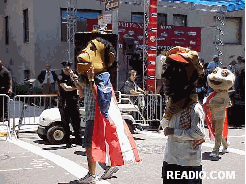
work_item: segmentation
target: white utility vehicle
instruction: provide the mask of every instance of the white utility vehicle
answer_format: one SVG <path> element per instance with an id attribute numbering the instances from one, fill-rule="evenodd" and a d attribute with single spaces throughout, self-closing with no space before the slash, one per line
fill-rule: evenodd
<path id="1" fill-rule="evenodd" d="M 64 125 L 61 120 L 61 117 L 60 112 L 58 108 L 49 108 L 51 109 L 47 109 L 42 112 L 39 118 L 39 124 L 38 128 L 37 133 L 40 138 L 53 144 L 60 144 L 64 143 L 65 136 Z M 122 114 L 122 116 L 125 121 L 128 125 L 131 132 L 133 133 L 135 128 L 135 121 L 132 115 L 126 114 Z M 81 128 L 82 136 L 85 128 L 85 123 L 84 119 L 85 115 L 85 110 L 84 108 L 80 108 L 81 122 Z M 70 126 L 70 129 L 72 133 L 73 131 L 72 126 Z"/>

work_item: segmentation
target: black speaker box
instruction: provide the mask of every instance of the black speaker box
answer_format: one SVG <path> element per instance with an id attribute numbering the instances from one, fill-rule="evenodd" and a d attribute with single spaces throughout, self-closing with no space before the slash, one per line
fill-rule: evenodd
<path id="1" fill-rule="evenodd" d="M 135 50 L 135 48 L 134 39 L 132 38 L 124 38 L 123 41 L 123 53 L 126 55 L 130 55 L 134 54 Z"/>

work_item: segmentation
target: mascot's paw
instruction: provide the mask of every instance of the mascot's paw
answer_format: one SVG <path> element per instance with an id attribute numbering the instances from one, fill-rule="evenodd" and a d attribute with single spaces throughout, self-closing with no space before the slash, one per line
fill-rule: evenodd
<path id="1" fill-rule="evenodd" d="M 222 152 L 222 154 L 229 153 L 229 149 L 225 147 L 223 147 Z"/>

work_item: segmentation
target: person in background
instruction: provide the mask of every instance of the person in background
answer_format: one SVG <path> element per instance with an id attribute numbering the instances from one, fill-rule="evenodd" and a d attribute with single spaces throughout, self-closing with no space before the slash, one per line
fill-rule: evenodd
<path id="1" fill-rule="evenodd" d="M 122 93 L 125 94 L 136 95 L 145 94 L 145 91 L 140 88 L 136 83 L 135 80 L 136 80 L 136 76 L 137 72 L 134 70 L 130 70 L 128 73 L 129 78 L 125 82 L 121 90 Z M 138 98 L 135 96 L 130 96 L 130 101 L 131 99 L 132 103 L 135 103 L 136 100 L 138 100 L 138 106 L 139 104 L 142 109 L 145 105 L 145 102 L 143 96 L 142 96 L 139 98 Z"/>
<path id="2" fill-rule="evenodd" d="M 163 80 L 161 76 L 163 72 L 163 66 L 165 62 L 166 58 L 166 50 L 161 50 L 160 52 L 159 50 L 158 56 L 156 58 L 156 94 L 159 94 L 163 84 Z"/>
<path id="3" fill-rule="evenodd" d="M 211 73 L 216 67 L 222 67 L 222 64 L 219 59 L 218 55 L 214 55 L 213 58 L 213 60 L 209 62 L 209 63 L 206 69 L 206 73 L 207 75 Z"/>
<path id="4" fill-rule="evenodd" d="M 10 72 L 4 65 L 3 67 L 3 63 L 0 59 L 0 90 L 0 94 L 6 94 L 8 95 L 12 93 L 12 77 Z M 6 96 L 0 96 L 0 121 L 8 120 L 8 100 Z"/>
<path id="5" fill-rule="evenodd" d="M 71 122 L 74 131 L 75 137 L 75 143 L 78 145 L 82 145 L 82 140 L 81 135 L 80 124 L 81 120 L 80 117 L 78 99 L 77 88 L 74 82 L 70 76 L 71 72 L 72 74 L 73 72 L 71 69 L 72 62 L 62 62 L 62 69 L 61 73 L 58 77 L 59 81 L 59 88 L 58 86 L 59 92 L 59 101 L 58 105 L 61 115 L 61 116 L 63 124 L 64 122 L 66 135 L 65 136 L 66 145 L 67 149 L 72 147 L 72 142 L 70 138 L 70 128 L 69 123 Z"/>
<path id="6" fill-rule="evenodd" d="M 200 75 L 197 81 L 196 93 L 198 94 L 199 102 L 202 104 L 204 98 L 207 92 L 207 85 L 208 87 L 207 81 L 207 77 L 205 73 L 204 71 L 204 73 Z M 205 67 L 204 60 L 202 59 L 200 59 L 200 61 L 203 65 L 205 69 Z M 207 62 L 206 64 L 208 64 Z"/>
<path id="7" fill-rule="evenodd" d="M 219 57 L 218 55 L 214 55 L 213 58 L 213 60 L 209 62 L 209 63 L 206 68 L 205 72 L 206 76 L 210 74 L 216 67 L 222 67 L 222 63 L 220 62 Z M 207 96 L 213 91 L 211 87 L 208 86 L 207 92 L 206 96 L 207 94 Z"/>
<path id="8" fill-rule="evenodd" d="M 238 86 L 240 99 L 243 101 L 245 100 L 245 58 L 241 56 L 238 56 L 237 58 L 239 67 L 240 67 L 238 79 Z"/>
<path id="9" fill-rule="evenodd" d="M 57 82 L 57 73 L 56 75 L 55 71 L 51 71 L 51 65 L 47 64 L 46 65 L 46 70 L 41 71 L 41 72 L 38 76 L 37 78 L 40 83 L 42 87 L 42 90 L 43 94 L 54 94 L 55 92 L 55 82 Z"/>
<path id="10" fill-rule="evenodd" d="M 133 95 L 142 94 L 146 93 L 136 84 L 135 79 L 136 81 L 136 76 L 137 72 L 134 70 L 130 70 L 128 73 L 128 77 L 129 77 L 125 83 L 124 84 L 123 89 L 122 87 L 122 92 L 125 94 L 131 94 Z"/>

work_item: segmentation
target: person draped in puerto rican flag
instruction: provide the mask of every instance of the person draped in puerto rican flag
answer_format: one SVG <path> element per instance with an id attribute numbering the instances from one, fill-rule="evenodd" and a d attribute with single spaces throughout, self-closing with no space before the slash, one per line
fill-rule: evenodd
<path id="1" fill-rule="evenodd" d="M 89 171 L 87 175 L 79 180 L 75 180 L 74 183 L 92 183 L 97 181 L 98 179 L 96 175 L 96 161 L 106 170 L 100 179 L 108 179 L 119 170 L 117 166 L 121 166 L 128 162 L 140 162 L 141 160 L 138 155 L 138 151 L 131 133 L 130 132 L 128 127 L 121 116 L 110 80 L 110 75 L 107 68 L 110 67 L 114 61 L 115 55 L 115 50 L 110 42 L 97 36 L 97 38 L 90 41 L 85 49 L 83 49 L 81 54 L 77 56 L 78 61 L 77 70 L 81 76 L 79 80 L 77 76 L 73 75 L 75 82 L 76 80 L 80 96 L 84 96 L 86 127 L 82 146 L 85 147 L 87 158 Z"/>

